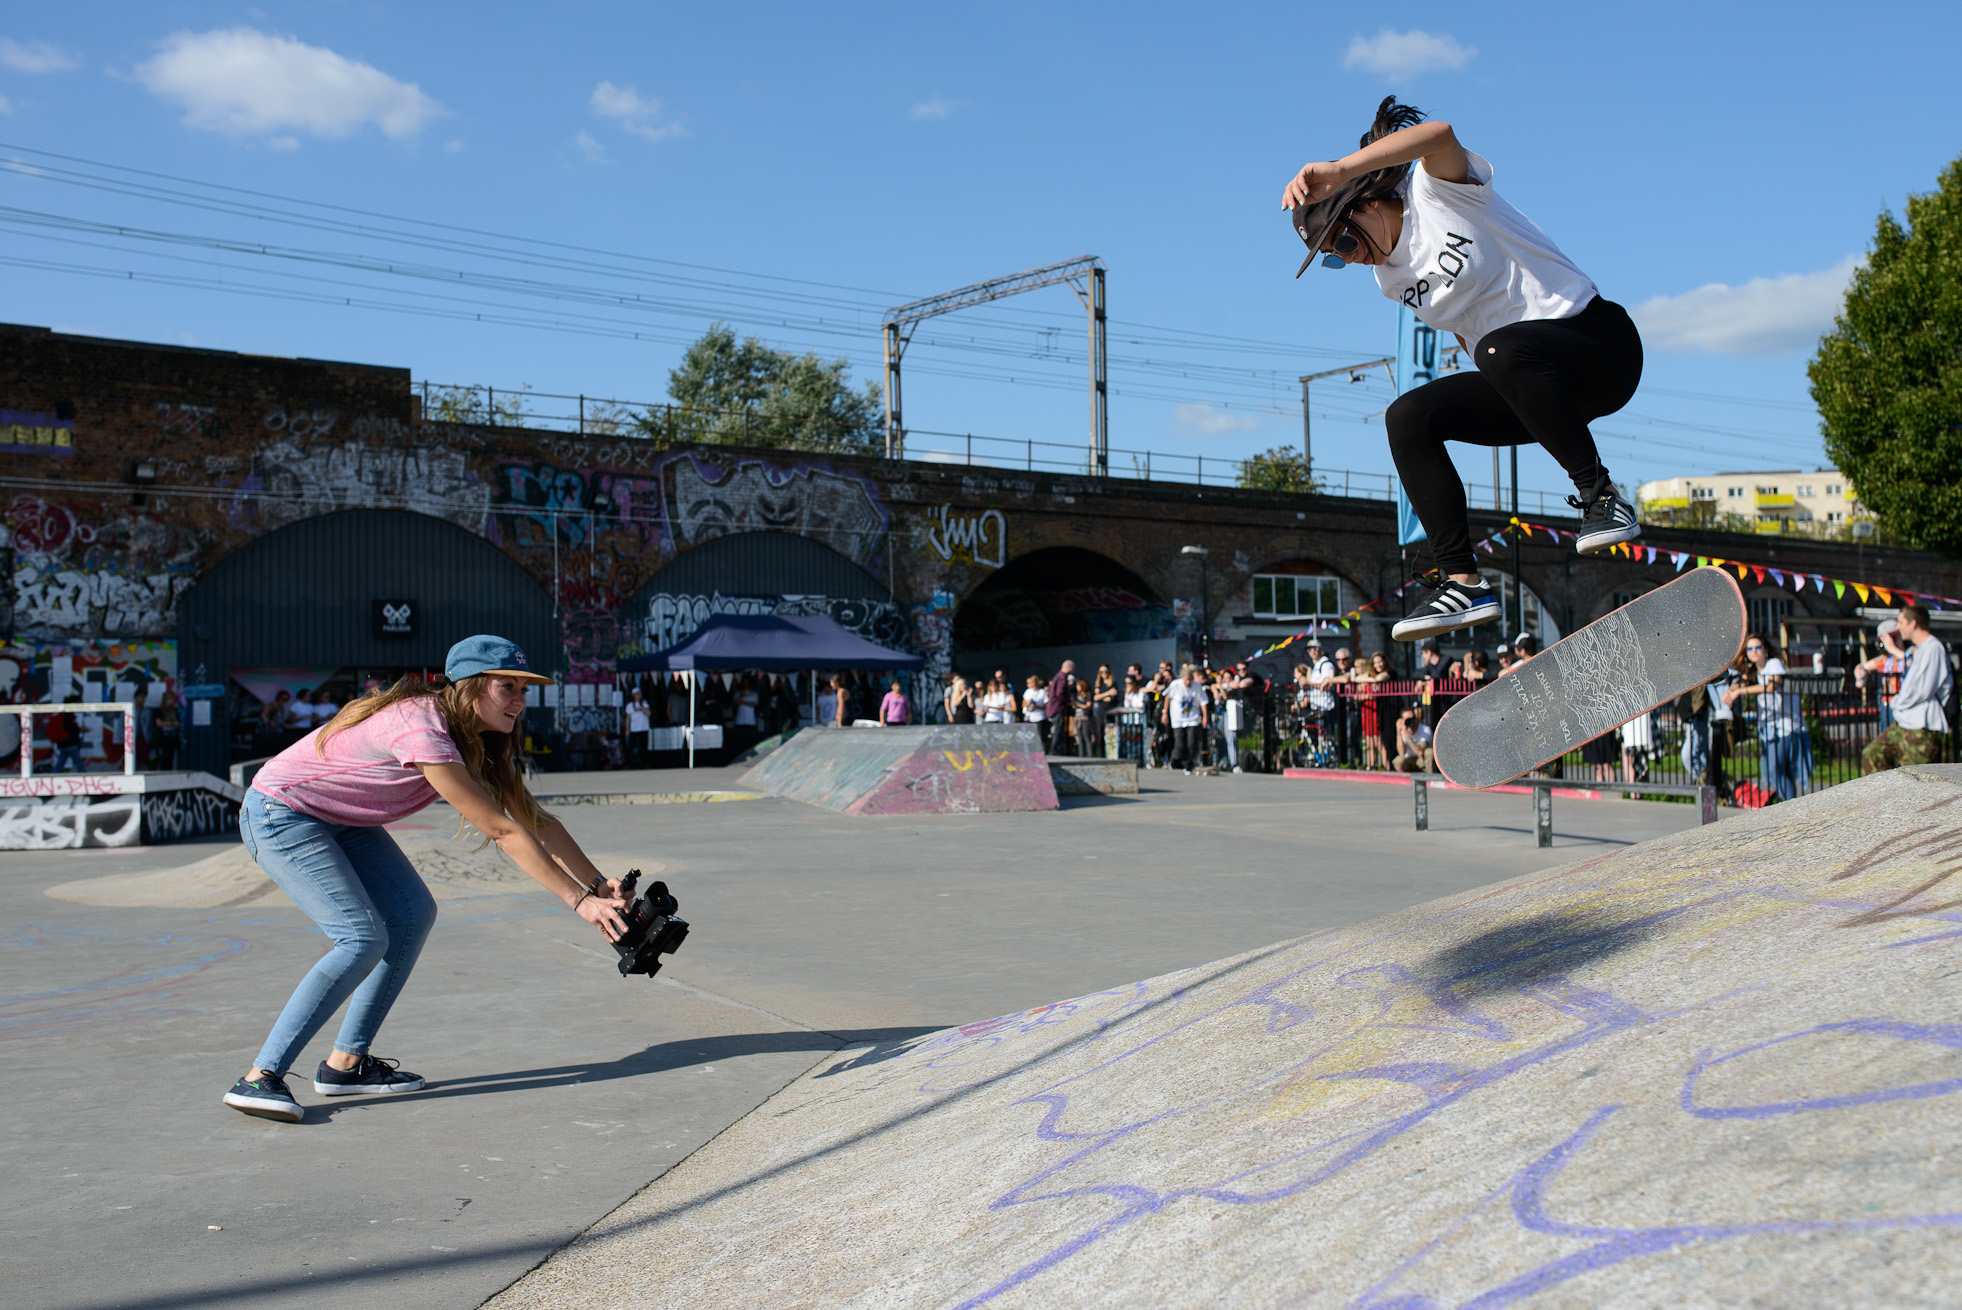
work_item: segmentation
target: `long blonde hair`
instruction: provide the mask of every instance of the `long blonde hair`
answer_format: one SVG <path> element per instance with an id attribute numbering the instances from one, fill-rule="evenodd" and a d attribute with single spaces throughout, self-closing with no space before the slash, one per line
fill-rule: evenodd
<path id="1" fill-rule="evenodd" d="M 392 686 L 355 699 L 343 708 L 317 733 L 316 749 L 324 758 L 326 741 L 331 735 L 356 725 L 393 705 L 422 696 L 433 699 L 471 777 L 496 801 L 508 816 L 535 834 L 549 819 L 529 792 L 524 780 L 525 764 L 519 733 L 486 733 L 475 710 L 490 675 L 479 674 L 439 687 L 414 677 L 403 677 Z"/>

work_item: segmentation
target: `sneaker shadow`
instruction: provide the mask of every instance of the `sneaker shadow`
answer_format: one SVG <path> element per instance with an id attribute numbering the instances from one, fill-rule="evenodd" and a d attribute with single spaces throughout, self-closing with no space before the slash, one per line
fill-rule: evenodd
<path id="1" fill-rule="evenodd" d="M 502 1071 L 429 1081 L 416 1093 L 338 1097 L 332 1104 L 307 1106 L 308 1122 L 331 1117 L 341 1110 L 384 1103 L 428 1100 L 534 1090 L 631 1078 L 762 1054 L 805 1053 L 817 1056 L 860 1045 L 871 1046 L 828 1073 L 864 1067 L 901 1055 L 923 1036 L 943 1030 L 939 1027 L 902 1027 L 838 1032 L 788 1031 L 708 1036 L 660 1043 L 615 1059 Z"/>

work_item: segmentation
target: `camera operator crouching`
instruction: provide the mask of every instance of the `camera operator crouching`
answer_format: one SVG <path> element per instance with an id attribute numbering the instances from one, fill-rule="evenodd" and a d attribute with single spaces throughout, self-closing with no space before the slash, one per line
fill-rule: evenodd
<path id="1" fill-rule="evenodd" d="M 624 933 L 622 885 L 604 878 L 559 822 L 539 808 L 522 779 L 519 728 L 526 684 L 552 681 L 528 670 L 523 652 L 511 641 L 481 634 L 455 644 L 445 659 L 446 687 L 409 679 L 356 700 L 263 766 L 246 794 L 240 820 L 244 844 L 272 880 L 325 932 L 332 946 L 295 989 L 248 1073 L 223 1096 L 224 1103 L 251 1115 L 298 1123 L 305 1114 L 284 1084 L 292 1062 L 344 1000 L 349 1007 L 331 1053 L 317 1068 L 313 1089 L 323 1096 L 414 1092 L 424 1079 L 370 1053 L 370 1044 L 406 982 L 438 913 L 428 888 L 384 828 L 441 799 L 612 943 Z"/>

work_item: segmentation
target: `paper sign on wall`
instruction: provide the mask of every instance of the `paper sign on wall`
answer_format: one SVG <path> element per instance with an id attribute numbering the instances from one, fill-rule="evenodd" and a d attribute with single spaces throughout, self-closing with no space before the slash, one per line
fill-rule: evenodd
<path id="1" fill-rule="evenodd" d="M 193 727 L 207 727 L 211 725 L 211 701 L 205 698 L 191 702 L 191 721 Z"/>

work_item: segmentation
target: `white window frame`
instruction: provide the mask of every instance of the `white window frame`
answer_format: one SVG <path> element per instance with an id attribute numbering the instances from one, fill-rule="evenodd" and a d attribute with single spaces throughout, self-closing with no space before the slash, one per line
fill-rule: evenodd
<path id="1" fill-rule="evenodd" d="M 1332 575 L 1257 573 L 1250 582 L 1251 615 L 1255 618 L 1282 621 L 1296 621 L 1321 625 L 1336 624 L 1345 612 L 1342 607 L 1340 580 Z M 1296 604 L 1290 612 L 1281 613 L 1277 604 L 1278 582 L 1287 582 L 1296 597 Z M 1317 604 L 1312 610 L 1304 610 L 1298 605 L 1303 582 L 1312 584 Z M 1264 584 L 1269 598 L 1263 608 L 1259 599 Z"/>

